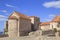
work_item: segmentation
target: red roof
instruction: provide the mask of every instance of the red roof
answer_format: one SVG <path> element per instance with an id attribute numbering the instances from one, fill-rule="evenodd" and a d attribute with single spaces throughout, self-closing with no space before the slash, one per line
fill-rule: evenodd
<path id="1" fill-rule="evenodd" d="M 9 16 L 8 20 L 9 19 L 18 19 L 14 16 L 11 16 L 14 12 L 21 18 L 25 19 L 30 20 L 28 16 L 25 15 L 15 11 Z"/>
<path id="2" fill-rule="evenodd" d="M 56 16 L 50 21 L 48 22 L 41 22 L 40 25 L 49 25 L 51 21 L 52 22 L 56 22 L 60 21 L 60 15 Z"/>
<path id="3" fill-rule="evenodd" d="M 56 22 L 60 21 L 60 15 L 57 16 L 52 19 L 52 22 Z"/>
<path id="4" fill-rule="evenodd" d="M 51 23 L 49 22 L 41 22 L 40 25 L 49 25 Z"/>

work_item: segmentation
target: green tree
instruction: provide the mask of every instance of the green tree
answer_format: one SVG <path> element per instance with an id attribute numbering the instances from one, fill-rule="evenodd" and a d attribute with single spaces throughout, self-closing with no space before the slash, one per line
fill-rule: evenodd
<path id="1" fill-rule="evenodd" d="M 54 31 L 57 32 L 57 30 L 58 29 L 54 28 Z"/>

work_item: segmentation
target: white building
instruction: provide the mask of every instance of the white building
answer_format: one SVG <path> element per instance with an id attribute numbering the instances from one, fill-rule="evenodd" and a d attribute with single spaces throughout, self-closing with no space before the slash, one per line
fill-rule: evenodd
<path id="1" fill-rule="evenodd" d="M 60 30 L 60 15 L 58 15 L 54 17 L 51 21 L 47 22 L 41 22 L 39 26 L 42 30 L 50 30 L 56 28 L 58 30 Z"/>

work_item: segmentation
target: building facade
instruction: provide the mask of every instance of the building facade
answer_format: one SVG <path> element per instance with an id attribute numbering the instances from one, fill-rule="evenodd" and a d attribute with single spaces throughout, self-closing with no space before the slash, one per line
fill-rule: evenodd
<path id="1" fill-rule="evenodd" d="M 31 30 L 34 31 L 39 29 L 40 18 L 39 20 L 39 18 L 34 16 L 30 16 L 29 18 L 31 19 Z"/>
<path id="2" fill-rule="evenodd" d="M 24 36 L 28 35 L 29 32 L 39 30 L 53 30 L 55 28 L 58 30 L 60 30 L 60 15 L 54 17 L 51 21 L 45 22 L 40 22 L 40 18 L 35 16 L 27 16 L 18 12 L 14 11 L 14 13 L 13 11 L 9 17 L 8 16 L 8 20 L 9 21 L 5 22 L 5 30 L 6 28 L 8 32 L 7 33 L 9 37 L 15 37 Z"/>
<path id="3" fill-rule="evenodd" d="M 52 20 L 48 22 L 44 22 L 40 23 L 40 26 L 39 27 L 43 30 L 51 30 L 55 28 L 55 29 L 60 30 L 60 15 L 56 15 L 58 16 L 55 16 Z"/>
<path id="4" fill-rule="evenodd" d="M 28 33 L 35 30 L 37 30 L 39 26 L 39 23 L 40 22 L 38 17 L 30 17 L 25 15 L 17 12 L 15 11 L 14 12 L 13 11 L 11 15 L 8 17 L 8 35 L 9 35 L 9 37 L 19 37 L 19 36 L 25 36 L 25 35 L 28 35 Z M 7 29 L 7 24 L 5 28 Z M 32 25 L 32 24 L 34 24 Z M 35 25 L 33 26 L 33 25 Z M 32 18 L 32 19 L 31 19 Z M 37 20 L 38 20 L 38 21 Z"/>

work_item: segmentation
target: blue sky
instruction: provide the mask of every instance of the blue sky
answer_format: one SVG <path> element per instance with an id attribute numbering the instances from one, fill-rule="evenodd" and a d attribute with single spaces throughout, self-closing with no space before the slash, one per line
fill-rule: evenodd
<path id="1" fill-rule="evenodd" d="M 4 21 L 6 21 L 11 12 L 14 11 L 14 10 L 24 14 L 28 16 L 35 16 L 40 17 L 40 21 L 42 22 L 49 21 L 55 16 L 60 14 L 60 1 L 58 0 L 0 0 L 0 31 L 3 31 L 4 27 Z"/>

